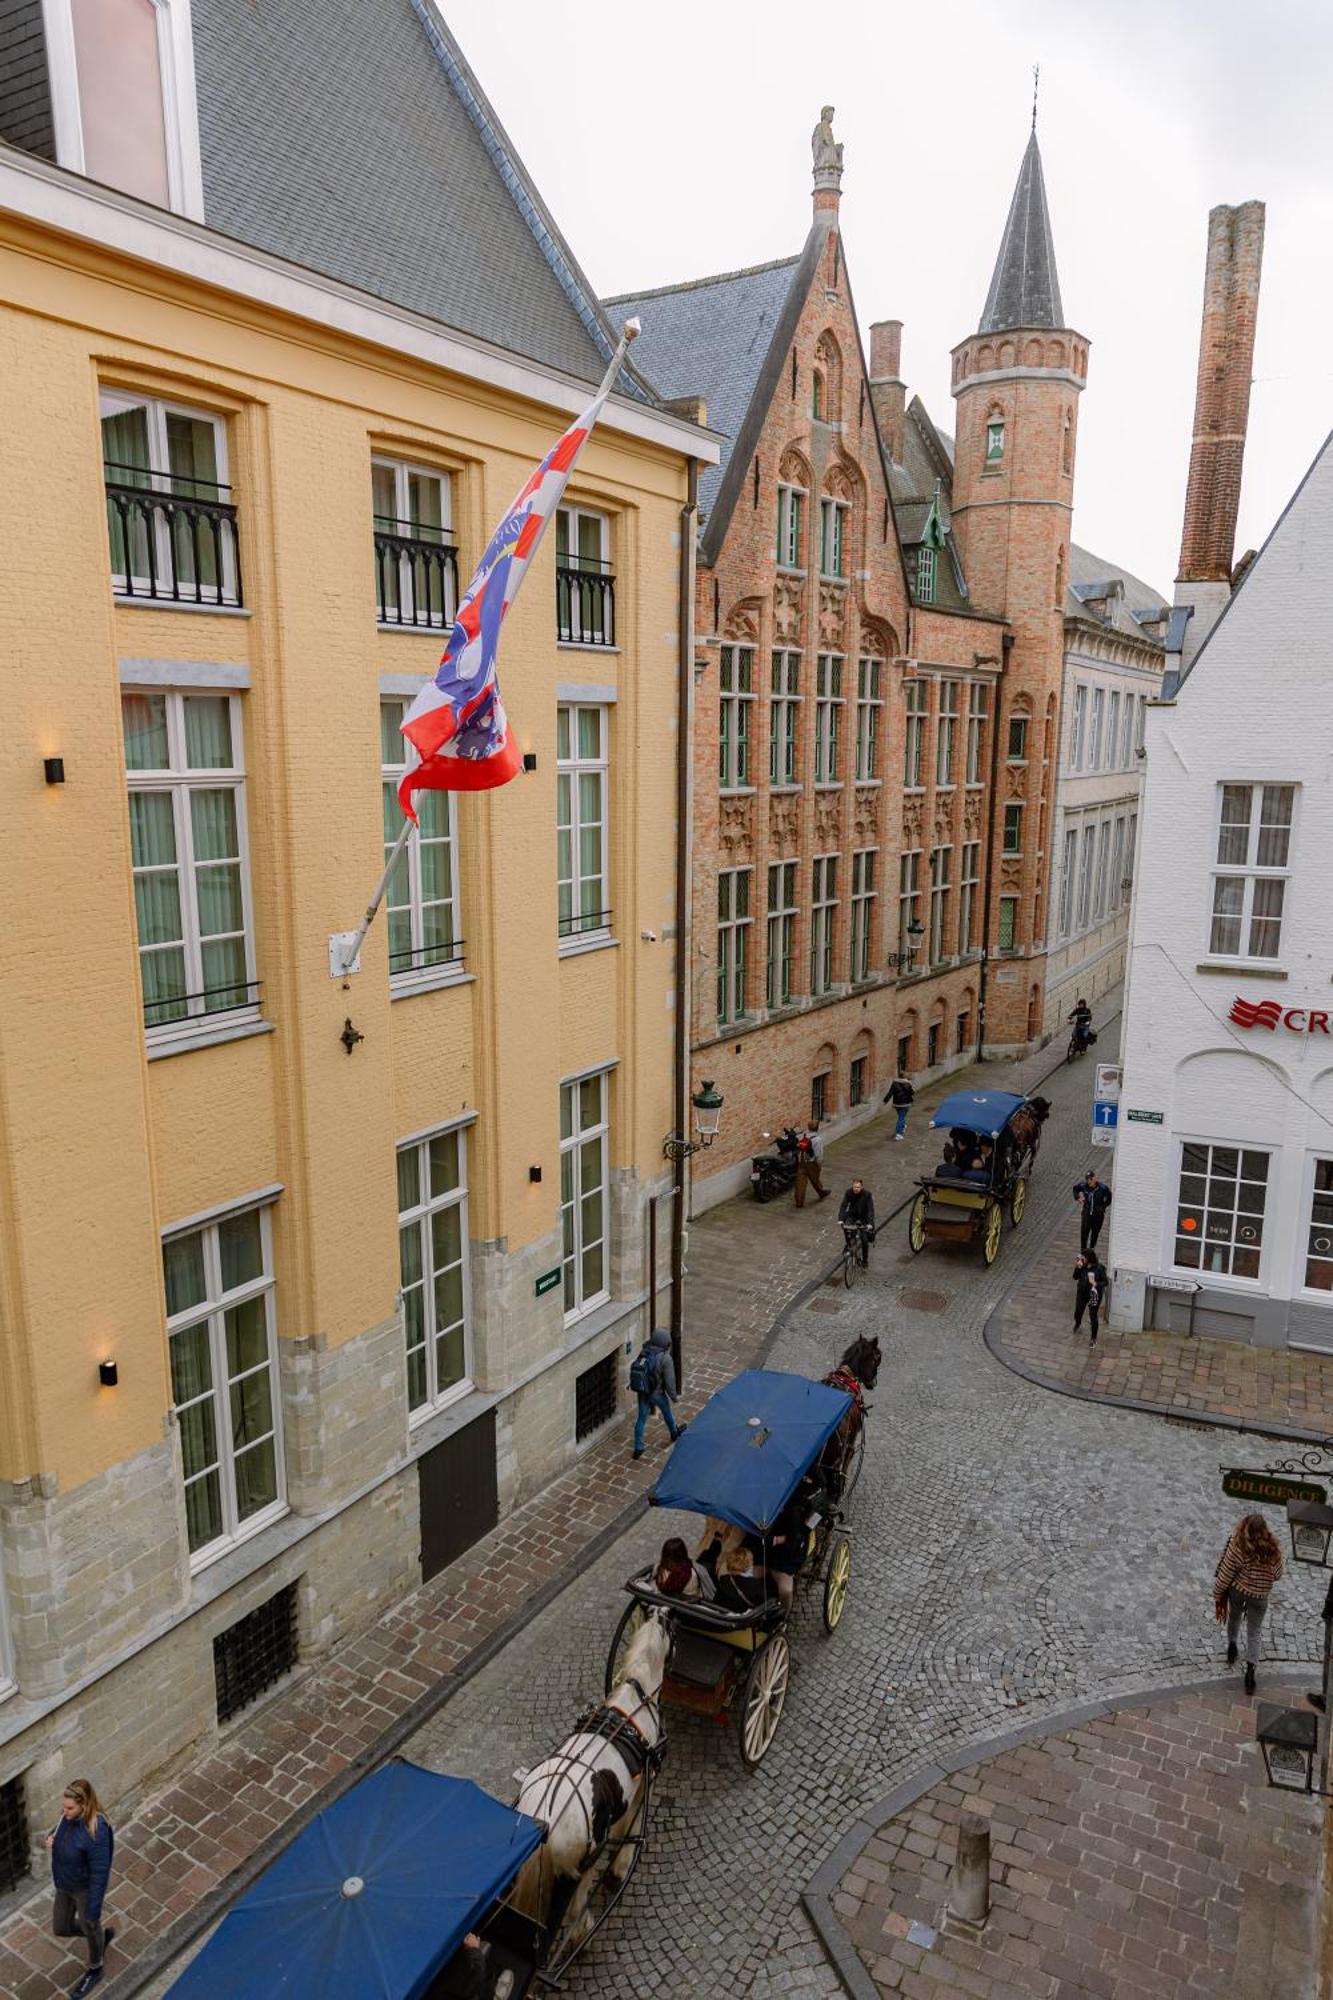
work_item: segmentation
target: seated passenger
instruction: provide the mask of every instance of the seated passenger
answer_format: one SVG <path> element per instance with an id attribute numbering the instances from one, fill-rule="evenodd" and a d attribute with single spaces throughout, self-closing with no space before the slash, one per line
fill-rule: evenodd
<path id="1" fill-rule="evenodd" d="M 767 1544 L 766 1565 L 782 1604 L 789 1605 L 793 1602 L 795 1577 L 807 1559 L 811 1523 L 830 1510 L 831 1503 L 826 1482 L 819 1468 L 815 1467 L 805 1475 L 775 1523 Z"/>
<path id="2" fill-rule="evenodd" d="M 711 1575 L 716 1578 L 724 1558 L 745 1543 L 746 1538 L 742 1530 L 718 1517 L 708 1515 L 705 1519 L 703 1532 L 694 1554 L 695 1560 Z"/>
<path id="3" fill-rule="evenodd" d="M 663 1595 L 695 1599 L 712 1600 L 716 1593 L 713 1578 L 706 1569 L 692 1558 L 684 1541 L 677 1536 L 664 1541 L 653 1579 L 654 1588 Z"/>
<path id="4" fill-rule="evenodd" d="M 971 1162 L 965 1173 L 965 1178 L 981 1185 L 989 1185 L 991 1178 L 994 1159 L 994 1144 L 988 1137 L 979 1140 L 975 1159 Z"/>
<path id="5" fill-rule="evenodd" d="M 768 1594 L 767 1584 L 750 1550 L 737 1546 L 720 1559 L 717 1592 L 717 1602 L 720 1607 L 733 1610 L 748 1610 L 762 1605 Z"/>

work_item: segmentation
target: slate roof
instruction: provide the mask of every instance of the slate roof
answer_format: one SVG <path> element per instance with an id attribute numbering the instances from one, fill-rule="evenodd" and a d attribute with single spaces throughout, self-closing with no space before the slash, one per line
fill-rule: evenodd
<path id="1" fill-rule="evenodd" d="M 206 222 L 208 226 L 583 381 L 598 379 L 616 336 L 431 0 L 288 0 L 260 7 L 251 0 L 195 0 L 192 8 Z M 642 398 L 646 389 L 629 370 L 619 386 Z"/>
<path id="2" fill-rule="evenodd" d="M 1065 616 L 1081 617 L 1108 624 L 1111 628 L 1161 646 L 1163 638 L 1145 629 L 1143 619 L 1135 614 L 1148 613 L 1153 621 L 1169 616 L 1170 606 L 1160 593 L 1127 570 L 1071 542 Z M 1106 599 L 1106 612 L 1093 605 L 1097 599 Z"/>
<path id="3" fill-rule="evenodd" d="M 987 332 L 1026 327 L 1061 327 L 1064 323 L 1040 154 L 1034 129 L 1023 158 L 995 268 L 978 331 Z"/>
<path id="4" fill-rule="evenodd" d="M 635 346 L 635 361 L 663 397 L 703 396 L 707 403 L 707 424 L 722 437 L 720 464 L 701 470 L 700 504 L 705 520 L 712 514 L 736 442 L 779 328 L 785 326 L 794 301 L 798 313 L 805 289 L 796 282 L 806 261 L 804 254 L 728 273 L 604 301 L 609 314 L 618 321 L 638 313 L 643 331 Z M 785 336 L 778 351 L 784 354 L 790 334 Z"/>

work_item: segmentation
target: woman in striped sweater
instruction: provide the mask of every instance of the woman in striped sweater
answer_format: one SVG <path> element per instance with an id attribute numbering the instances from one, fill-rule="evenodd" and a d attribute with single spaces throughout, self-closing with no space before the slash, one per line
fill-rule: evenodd
<path id="1" fill-rule="evenodd" d="M 1273 1586 L 1283 1571 L 1282 1551 L 1261 1514 L 1251 1512 L 1238 1523 L 1228 1539 L 1215 1573 L 1214 1598 L 1216 1620 L 1227 1622 L 1227 1665 L 1235 1664 L 1238 1654 L 1237 1638 L 1242 1617 L 1246 1625 L 1245 1691 L 1254 1693 L 1260 1631 Z"/>

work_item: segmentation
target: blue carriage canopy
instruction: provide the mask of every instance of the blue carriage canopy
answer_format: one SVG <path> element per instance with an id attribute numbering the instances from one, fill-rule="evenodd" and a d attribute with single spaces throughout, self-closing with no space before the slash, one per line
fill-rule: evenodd
<path id="1" fill-rule="evenodd" d="M 169 1992 L 174 2000 L 310 2000 L 420 2000 L 471 1929 L 475 1930 L 545 1835 L 536 1820 L 502 1805 L 472 1782 L 395 1760 L 364 1779 L 309 1823 L 239 1901 Z"/>
<path id="2" fill-rule="evenodd" d="M 674 1447 L 650 1497 L 652 1504 L 716 1516 L 750 1533 L 768 1533 L 807 1471 L 852 1406 L 848 1392 L 792 1374 L 749 1369 L 714 1393 Z"/>
<path id="3" fill-rule="evenodd" d="M 1001 1091 L 960 1092 L 952 1094 L 936 1107 L 929 1121 L 931 1128 L 959 1129 L 975 1135 L 996 1139 L 1012 1114 L 1027 1101 L 1022 1095 Z"/>

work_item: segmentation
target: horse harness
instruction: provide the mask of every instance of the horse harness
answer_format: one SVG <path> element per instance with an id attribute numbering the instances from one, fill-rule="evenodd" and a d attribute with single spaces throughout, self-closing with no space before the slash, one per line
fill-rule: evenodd
<path id="1" fill-rule="evenodd" d="M 866 1413 L 863 1386 L 859 1378 L 842 1364 L 824 1378 L 826 1385 L 841 1389 L 852 1396 L 859 1416 L 863 1419 Z"/>
<path id="2" fill-rule="evenodd" d="M 593 1707 L 580 1718 L 575 1726 L 575 1732 L 598 1737 L 608 1742 L 617 1750 L 631 1777 L 636 1782 L 650 1765 L 655 1775 L 665 1755 L 665 1738 L 660 1733 L 657 1742 L 650 1742 L 631 1714 L 603 1702 Z M 624 1683 L 634 1690 L 645 1708 L 654 1713 L 656 1704 L 635 1678 Z"/>

